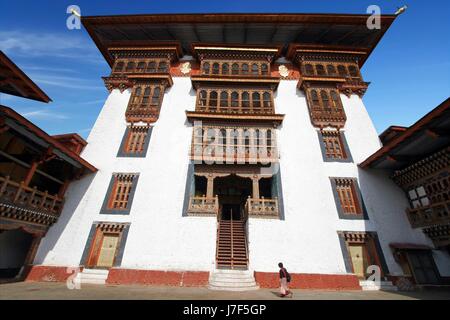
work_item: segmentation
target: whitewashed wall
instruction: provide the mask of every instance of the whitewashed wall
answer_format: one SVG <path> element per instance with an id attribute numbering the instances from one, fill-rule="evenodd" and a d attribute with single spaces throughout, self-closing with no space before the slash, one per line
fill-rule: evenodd
<path id="1" fill-rule="evenodd" d="M 192 129 L 186 120 L 185 110 L 195 108 L 195 95 L 189 78 L 174 78 L 174 85 L 166 91 L 163 101 L 160 116 L 153 129 L 149 147 L 146 158 L 120 158 L 116 157 L 126 126 L 125 112 L 130 95 L 129 91 L 112 90 L 88 138 L 88 144 L 81 156 L 99 169 L 95 177 L 87 177 L 71 185 L 66 196 L 67 201 L 60 219 L 56 225 L 52 227 L 40 246 L 35 263 L 49 265 L 76 266 L 80 261 L 92 223 L 98 221 L 131 222 L 121 267 L 128 268 L 163 270 L 209 270 L 214 266 L 216 227 L 216 218 L 182 217 L 182 210 L 188 165 L 188 156 L 191 140 Z M 99 214 L 111 177 L 113 172 L 136 172 L 140 174 L 135 195 L 129 215 L 109 215 Z"/>
<path id="2" fill-rule="evenodd" d="M 356 166 L 378 149 L 380 145 L 377 133 L 360 98 L 353 94 L 350 99 L 343 95 L 341 97 L 347 117 L 344 131 L 354 163 L 323 162 L 317 131 L 311 124 L 305 95 L 295 88 L 297 81 L 292 81 L 281 81 L 275 99 L 276 112 L 286 115 L 278 134 L 280 153 L 280 162 L 285 213 L 285 221 L 249 219 L 249 241 L 251 269 L 268 272 L 276 270 L 278 262 L 283 262 L 292 273 L 326 273 L 333 274 L 346 273 L 337 231 L 377 231 L 389 270 L 393 275 L 402 274 L 400 267 L 393 259 L 389 245 L 392 241 L 431 244 L 420 231 L 412 230 L 404 213 L 407 203 L 402 191 L 382 172 L 363 172 Z M 329 177 L 357 177 L 370 220 L 351 220 L 339 219 L 333 195 Z"/>
<path id="3" fill-rule="evenodd" d="M 98 221 L 131 222 L 121 268 L 161 270 L 210 270 L 214 267 L 216 236 L 216 218 L 182 217 L 182 211 L 192 130 L 186 119 L 185 110 L 195 109 L 195 93 L 192 89 L 190 78 L 176 78 L 173 86 L 166 91 L 159 118 L 153 130 L 146 158 L 116 158 L 126 126 L 125 112 L 130 95 L 129 91 L 112 90 L 88 138 L 88 145 L 81 155 L 100 170 L 96 173 L 70 185 L 66 195 L 66 203 L 61 217 L 43 240 L 35 260 L 36 264 L 64 266 L 78 266 L 92 223 Z M 285 119 L 278 133 L 285 214 L 285 220 L 249 219 L 250 270 L 276 272 L 278 261 L 284 262 L 290 271 L 296 273 L 322 273 L 335 274 L 346 273 L 337 231 L 377 231 L 391 275 L 401 274 L 400 268 L 393 259 L 389 246 L 391 242 L 431 243 L 420 231 L 411 229 L 404 213 L 407 203 L 401 191 L 383 172 L 362 171 L 356 166 L 380 147 L 378 136 L 362 102 L 357 96 L 341 96 L 347 117 L 345 133 L 354 163 L 324 163 L 316 130 L 311 124 L 306 101 L 302 92 L 296 89 L 296 81 L 282 80 L 275 97 L 276 113 L 286 114 Z M 339 219 L 329 180 L 329 176 L 358 178 L 369 217 L 368 221 Z M 129 215 L 99 215 L 100 210 L 113 172 L 134 172 L 141 173 Z M 447 268 L 448 259 L 438 253 L 439 261 L 443 261 L 442 269 Z"/>

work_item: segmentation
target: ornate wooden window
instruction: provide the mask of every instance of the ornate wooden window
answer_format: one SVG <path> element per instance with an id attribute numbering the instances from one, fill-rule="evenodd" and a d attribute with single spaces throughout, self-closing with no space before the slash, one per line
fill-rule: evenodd
<path id="1" fill-rule="evenodd" d="M 134 71 L 135 67 L 135 63 L 133 61 L 129 61 L 131 62 L 128 62 L 126 68 L 126 72 L 130 72 Z"/>
<path id="2" fill-rule="evenodd" d="M 129 214 L 133 198 L 134 192 L 136 188 L 138 177 L 139 175 L 135 173 L 115 173 L 112 177 L 106 195 L 102 208 L 101 213 L 104 214 Z"/>
<path id="3" fill-rule="evenodd" d="M 168 72 L 168 67 L 167 62 L 164 61 L 160 61 L 158 67 L 158 73 L 164 73 Z"/>
<path id="4" fill-rule="evenodd" d="M 345 123 L 346 117 L 338 91 L 332 88 L 313 88 L 311 87 L 306 89 L 306 95 L 312 121 L 313 125 L 321 127 L 332 126 L 343 127 Z"/>
<path id="5" fill-rule="evenodd" d="M 332 130 L 323 130 L 320 134 L 322 141 L 321 140 L 326 160 L 327 159 L 334 160 L 338 159 L 342 160 L 348 158 L 345 146 L 343 140 L 341 132 L 336 130 L 330 131 Z"/>
<path id="6" fill-rule="evenodd" d="M 159 59 L 138 59 L 134 60 L 126 59 L 120 59 L 115 62 L 115 66 L 112 70 L 112 74 L 133 73 L 167 73 L 168 71 L 169 60 L 165 58 Z"/>
<path id="7" fill-rule="evenodd" d="M 347 76 L 347 71 L 344 65 L 338 65 L 338 67 L 337 67 L 339 75 L 344 77 Z"/>
<path id="8" fill-rule="evenodd" d="M 125 132 L 118 155 L 119 156 L 130 157 L 144 157 L 146 153 L 149 144 L 149 140 L 151 133 L 152 127 L 145 125 L 132 125 L 128 126 Z"/>
<path id="9" fill-rule="evenodd" d="M 156 73 L 156 62 L 154 61 L 152 61 L 148 63 L 147 66 L 147 72 L 150 73 Z"/>
<path id="10" fill-rule="evenodd" d="M 122 61 L 118 61 L 120 62 L 117 62 L 113 70 L 114 70 L 115 73 L 119 73 L 123 72 L 124 64 L 124 62 Z"/>
<path id="11" fill-rule="evenodd" d="M 208 62 L 204 62 L 206 63 L 203 63 L 203 67 L 202 68 L 203 74 L 209 74 L 210 72 L 210 64 Z"/>
<path id="12" fill-rule="evenodd" d="M 212 74 L 218 75 L 220 71 L 220 68 L 219 63 L 215 62 L 217 63 L 213 63 L 212 68 Z"/>
<path id="13" fill-rule="evenodd" d="M 142 83 L 134 86 L 128 107 L 126 112 L 127 122 L 133 122 L 142 121 L 151 122 L 156 121 L 158 117 L 162 101 L 164 87 L 160 84 L 154 84 Z"/>
<path id="14" fill-rule="evenodd" d="M 201 65 L 202 75 L 230 75 L 230 64 L 231 66 L 231 75 L 247 75 L 258 76 L 262 75 L 265 76 L 269 75 L 269 64 L 265 62 L 259 61 L 258 62 L 252 61 L 235 61 L 213 60 L 208 60 L 206 61 L 202 61 Z"/>
<path id="15" fill-rule="evenodd" d="M 204 89 L 198 90 L 197 99 L 197 104 L 196 111 L 213 112 L 222 112 L 229 113 L 227 112 L 240 113 L 274 113 L 273 95 L 271 90 L 239 89 L 228 89 L 224 88 L 210 89 Z"/>
<path id="16" fill-rule="evenodd" d="M 314 62 L 311 61 L 307 62 L 303 62 L 301 70 L 304 75 L 311 76 L 318 76 L 322 77 L 326 76 L 333 77 L 338 76 L 342 77 L 361 78 L 358 65 L 355 63 L 346 63 L 330 62 L 326 63 Z"/>
<path id="17" fill-rule="evenodd" d="M 367 219 L 367 216 L 360 192 L 357 185 L 357 180 L 354 178 L 330 178 L 337 207 L 340 218 L 344 219 L 349 218 Z"/>

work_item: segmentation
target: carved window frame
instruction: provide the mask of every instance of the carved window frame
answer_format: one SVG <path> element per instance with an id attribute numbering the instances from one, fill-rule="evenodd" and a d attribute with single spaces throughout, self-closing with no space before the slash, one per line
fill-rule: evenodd
<path id="1" fill-rule="evenodd" d="M 100 214 L 117 214 L 126 215 L 130 214 L 130 212 L 138 181 L 139 177 L 139 173 L 114 173 L 111 178 L 103 203 Z M 119 195 L 123 195 L 125 199 L 121 199 L 120 202 L 126 202 L 125 206 L 120 208 L 116 208 L 113 206 L 115 199 Z M 127 192 L 123 193 L 123 190 L 118 190 L 123 186 L 127 187 Z"/>
<path id="2" fill-rule="evenodd" d="M 152 74 L 157 73 L 168 73 L 170 69 L 170 59 L 166 58 L 157 58 L 153 57 L 151 58 L 117 58 L 114 62 L 114 64 L 112 68 L 111 75 L 124 75 L 136 73 Z M 128 68 L 129 63 L 133 63 L 133 68 Z M 120 63 L 124 66 L 121 69 L 117 68 Z M 141 65 L 144 64 L 144 68 L 137 68 Z M 154 64 L 156 68 L 151 68 L 149 67 Z"/>
<path id="3" fill-rule="evenodd" d="M 202 87 L 197 90 L 196 111 L 205 112 L 243 113 L 266 114 L 271 114 L 275 113 L 274 103 L 273 90 L 269 89 L 243 88 L 215 87 Z M 210 102 L 211 100 L 211 93 L 217 92 L 217 98 L 212 99 L 217 103 L 212 106 Z M 223 107 L 224 100 L 220 98 L 225 91 L 227 94 L 227 106 Z M 245 93 L 248 93 L 248 100 L 243 98 Z M 257 93 L 259 95 L 259 99 L 254 100 Z M 247 103 L 249 107 L 244 107 Z M 258 108 L 255 104 L 260 106 Z"/>
<path id="4" fill-rule="evenodd" d="M 330 177 L 331 184 L 335 203 L 338 213 L 340 219 L 345 219 L 368 220 L 369 218 L 367 212 L 359 186 L 356 178 L 340 177 Z M 344 208 L 342 204 L 343 202 L 347 202 L 346 203 L 345 207 L 354 207 L 354 210 L 350 212 Z M 346 198 L 342 197 L 343 192 L 347 193 Z M 348 200 L 352 200 L 352 203 L 348 204 Z M 347 196 L 350 191 L 350 197 Z"/>
<path id="5" fill-rule="evenodd" d="M 148 125 L 136 125 L 132 124 L 127 126 L 118 152 L 117 157 L 146 157 L 147 151 L 149 147 L 150 140 L 153 127 Z M 141 149 L 140 153 L 136 151 L 134 152 L 129 149 L 131 140 L 135 142 L 133 143 L 143 145 L 138 149 Z M 143 135 L 145 137 L 139 137 L 139 135 Z"/>
<path id="6" fill-rule="evenodd" d="M 202 75 L 221 76 L 234 76 L 238 75 L 242 76 L 270 76 L 270 63 L 265 61 L 255 60 L 236 60 L 214 59 L 205 59 L 201 61 L 200 70 Z M 217 70 L 212 66 L 218 65 Z M 255 64 L 257 67 L 257 73 L 254 68 Z M 224 73 L 224 66 L 228 66 L 226 67 Z M 245 71 L 245 66 L 247 67 L 246 72 Z"/>
<path id="7" fill-rule="evenodd" d="M 345 136 L 345 132 L 340 130 L 319 130 L 317 131 L 323 159 L 324 162 L 353 162 L 353 160 Z M 333 157 L 329 156 L 330 153 L 334 153 L 327 150 L 327 145 L 331 142 L 335 143 L 337 142 L 341 151 L 341 157 Z"/>

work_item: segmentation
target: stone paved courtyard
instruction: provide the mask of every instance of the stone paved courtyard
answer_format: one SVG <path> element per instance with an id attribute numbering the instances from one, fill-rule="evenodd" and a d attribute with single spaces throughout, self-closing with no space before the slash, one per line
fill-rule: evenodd
<path id="1" fill-rule="evenodd" d="M 244 292 L 234 292 L 214 291 L 204 288 L 166 287 L 140 286 L 116 286 L 82 285 L 81 290 L 69 290 L 64 283 L 45 283 L 23 282 L 0 284 L 0 299 L 86 299 L 90 300 L 113 299 L 176 299 L 203 300 L 207 299 L 246 300 L 265 300 L 282 299 L 277 296 L 278 292 L 274 289 L 261 289 L 256 291 Z M 445 290 L 422 290 L 410 292 L 390 292 L 376 291 L 372 292 L 352 291 L 327 291 L 293 290 L 294 294 L 293 299 L 304 300 L 320 300 L 324 299 L 343 300 L 404 300 L 427 299 L 440 299 L 450 300 L 450 290 Z"/>

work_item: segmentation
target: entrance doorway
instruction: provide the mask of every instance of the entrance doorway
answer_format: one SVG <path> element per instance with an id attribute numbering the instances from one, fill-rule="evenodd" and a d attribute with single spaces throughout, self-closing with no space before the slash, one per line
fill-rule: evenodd
<path id="1" fill-rule="evenodd" d="M 214 182 L 214 195 L 217 195 L 219 200 L 220 220 L 241 220 L 245 218 L 243 212 L 247 199 L 252 193 L 252 184 L 251 179 L 239 177 L 234 174 L 228 175 L 230 176 L 216 178 Z"/>
<path id="2" fill-rule="evenodd" d="M 0 278 L 13 278 L 19 275 L 25 263 L 25 261 L 30 250 L 33 239 L 32 235 L 20 229 L 16 229 L 14 230 L 0 230 Z"/>

